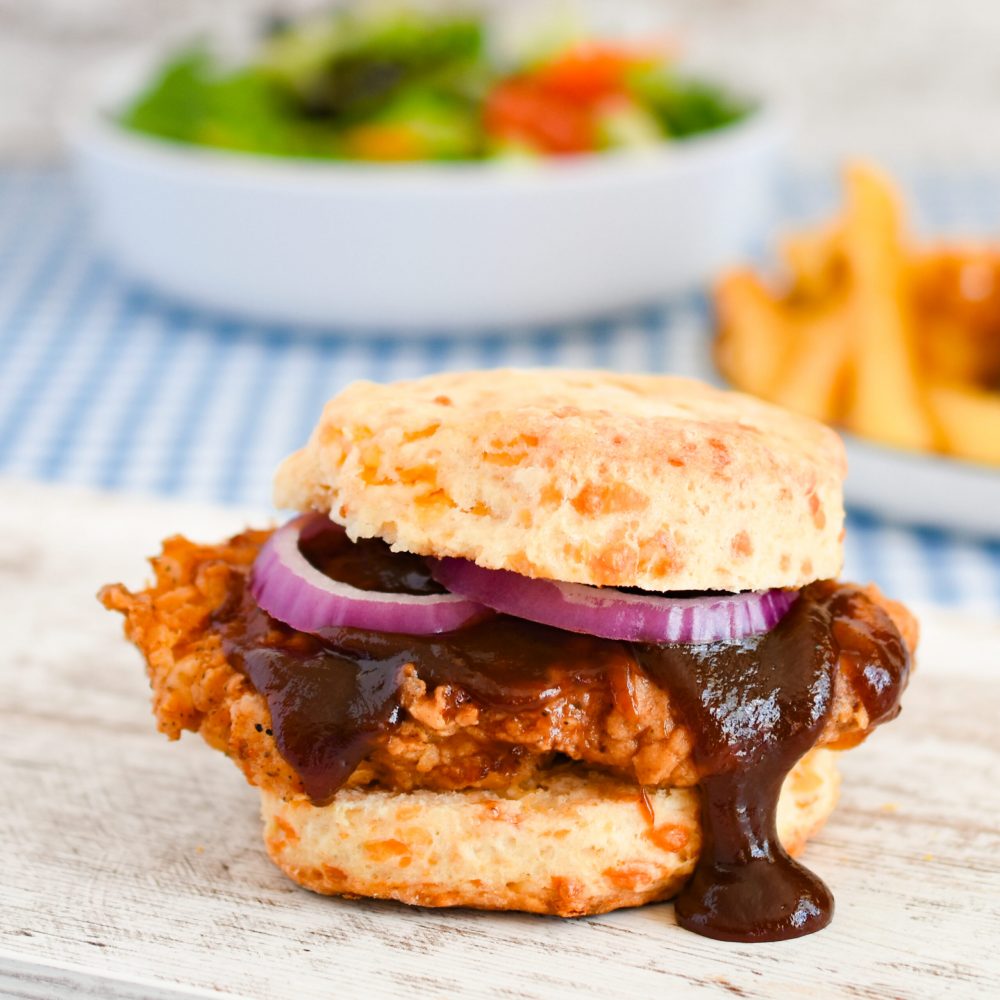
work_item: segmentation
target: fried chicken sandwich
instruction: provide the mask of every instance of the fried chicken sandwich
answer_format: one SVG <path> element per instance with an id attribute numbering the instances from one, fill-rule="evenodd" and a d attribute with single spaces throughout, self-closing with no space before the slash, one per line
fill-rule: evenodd
<path id="1" fill-rule="evenodd" d="M 275 480 L 277 505 L 300 512 L 277 530 L 251 530 L 215 545 L 168 538 L 145 591 L 107 586 L 101 599 L 126 617 L 126 633 L 146 656 L 158 725 L 171 739 L 190 729 L 227 754 L 261 792 L 266 850 L 293 880 L 321 893 L 576 916 L 675 897 L 679 923 L 701 933 L 728 940 L 776 940 L 816 931 L 830 919 L 833 898 L 821 880 L 792 858 L 833 809 L 837 788 L 834 757 L 898 713 L 916 639 L 913 617 L 874 589 L 841 582 L 844 450 L 832 430 L 760 401 L 681 378 L 547 370 L 446 374 L 390 385 L 355 383 L 330 401 L 307 445 L 283 463 Z"/>

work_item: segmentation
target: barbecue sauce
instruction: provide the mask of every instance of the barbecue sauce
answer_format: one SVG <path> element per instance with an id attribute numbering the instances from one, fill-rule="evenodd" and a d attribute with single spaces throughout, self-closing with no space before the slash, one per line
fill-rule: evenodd
<path id="1" fill-rule="evenodd" d="M 449 685 L 474 704 L 520 710 L 542 706 L 566 685 L 629 684 L 634 671 L 642 671 L 669 693 L 672 709 L 691 732 L 702 797 L 703 845 L 694 875 L 675 902 L 678 923 L 703 935 L 733 941 L 776 941 L 808 934 L 826 925 L 832 916 L 833 897 L 820 879 L 788 856 L 776 837 L 776 804 L 784 777 L 817 740 L 831 709 L 836 671 L 840 670 L 869 715 L 868 729 L 897 715 L 909 668 L 909 654 L 888 614 L 859 588 L 823 580 L 805 588 L 783 620 L 768 633 L 736 641 L 701 644 L 635 644 L 583 636 L 501 615 L 446 635 L 419 637 L 341 628 L 320 638 L 293 631 L 265 615 L 246 592 L 215 619 L 227 657 L 268 701 L 277 747 L 299 776 L 314 803 L 327 804 L 380 737 L 401 722 L 400 687 L 409 664 L 429 687 Z M 440 593 L 419 557 L 396 554 L 376 539 L 359 544 L 324 536 L 303 543 L 303 552 L 318 569 L 359 588 L 405 593 Z"/>

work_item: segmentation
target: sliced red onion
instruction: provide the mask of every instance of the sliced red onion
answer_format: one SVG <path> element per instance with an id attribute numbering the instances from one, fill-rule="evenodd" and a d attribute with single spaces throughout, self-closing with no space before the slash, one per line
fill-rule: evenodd
<path id="1" fill-rule="evenodd" d="M 344 532 L 341 527 L 322 514 L 305 514 L 291 521 L 275 531 L 262 548 L 252 568 L 250 589 L 259 606 L 271 616 L 297 630 L 322 635 L 327 628 L 348 627 L 414 635 L 434 634 L 452 631 L 493 613 L 483 605 L 452 594 L 412 595 L 361 590 L 328 577 L 310 564 L 300 550 L 300 541 L 327 531 Z"/>
<path id="2" fill-rule="evenodd" d="M 738 639 L 770 630 L 780 621 L 799 595 L 795 591 L 773 590 L 681 598 L 652 594 L 633 594 L 614 589 L 528 578 L 510 571 L 485 569 L 467 560 L 447 558 L 432 563 L 432 575 L 448 590 L 491 607 L 496 611 L 574 632 L 618 640 L 666 643 L 700 643 Z"/>

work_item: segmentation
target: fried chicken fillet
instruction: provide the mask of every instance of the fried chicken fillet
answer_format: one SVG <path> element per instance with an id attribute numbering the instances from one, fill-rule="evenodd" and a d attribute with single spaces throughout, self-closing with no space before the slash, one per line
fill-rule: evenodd
<path id="1" fill-rule="evenodd" d="M 569 682 L 561 685 L 557 696 L 528 711 L 479 708 L 464 701 L 461 690 L 448 686 L 429 687 L 411 666 L 401 690 L 405 719 L 397 729 L 380 737 L 374 749 L 349 778 L 345 787 L 375 786 L 398 791 L 416 790 L 505 789 L 512 785 L 528 786 L 561 757 L 649 787 L 690 787 L 699 777 L 692 755 L 692 733 L 671 713 L 670 696 L 633 664 L 624 663 L 598 684 L 573 679 L 573 662 L 564 665 Z M 248 600 L 248 572 L 269 532 L 249 531 L 219 545 L 201 547 L 179 536 L 166 541 L 162 555 L 153 559 L 155 585 L 134 594 L 118 584 L 102 592 L 106 607 L 125 613 L 127 634 L 146 657 L 159 730 L 174 740 L 185 730 L 195 731 L 239 765 L 250 783 L 285 797 L 302 792 L 302 782 L 276 748 L 266 699 L 226 659 L 218 631 L 211 627 L 223 611 L 238 615 Z M 845 670 L 836 671 L 833 705 L 818 745 L 838 749 L 851 747 L 865 737 L 869 720 Z M 890 617 L 911 649 L 916 647 L 917 625 L 911 613 L 870 586 L 867 590 L 881 612 Z"/>

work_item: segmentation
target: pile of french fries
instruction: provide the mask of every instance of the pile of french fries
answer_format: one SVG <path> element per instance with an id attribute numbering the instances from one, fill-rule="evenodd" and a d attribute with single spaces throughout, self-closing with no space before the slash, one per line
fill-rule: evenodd
<path id="1" fill-rule="evenodd" d="M 913 450 L 936 451 L 977 462 L 1000 465 L 1000 247 L 968 243 L 917 248 L 907 239 L 901 202 L 891 182 L 873 167 L 855 162 L 845 170 L 846 202 L 842 215 L 823 227 L 788 237 L 779 249 L 788 273 L 781 288 L 773 288 L 751 269 L 726 273 L 715 290 L 719 324 L 715 358 L 722 373 L 736 387 L 886 445 Z"/>

